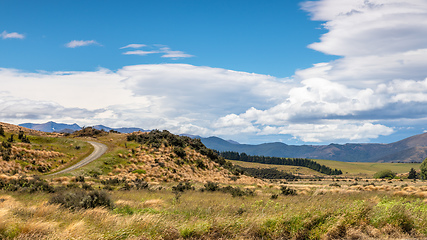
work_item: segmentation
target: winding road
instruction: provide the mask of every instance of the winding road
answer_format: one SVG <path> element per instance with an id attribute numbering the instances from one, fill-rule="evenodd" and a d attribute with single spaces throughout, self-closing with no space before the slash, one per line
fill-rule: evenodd
<path id="1" fill-rule="evenodd" d="M 62 170 L 58 172 L 47 175 L 47 176 L 51 176 L 59 174 L 68 172 L 84 166 L 85 165 L 95 160 L 100 157 L 107 151 L 108 147 L 105 145 L 101 143 L 90 141 L 86 141 L 89 143 L 92 145 L 93 145 L 94 149 L 92 153 L 90 155 L 74 165 Z"/>

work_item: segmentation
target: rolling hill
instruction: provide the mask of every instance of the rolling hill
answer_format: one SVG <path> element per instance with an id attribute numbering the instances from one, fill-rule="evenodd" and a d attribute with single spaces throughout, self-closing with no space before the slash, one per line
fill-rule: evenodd
<path id="1" fill-rule="evenodd" d="M 51 121 L 42 124 L 28 123 L 19 124 L 19 126 L 35 130 L 46 132 L 62 132 L 71 133 L 75 131 L 82 129 L 82 127 L 81 127 L 75 123 L 74 124 L 70 124 L 58 123 Z M 113 128 L 102 125 L 96 125 L 91 127 L 95 128 L 95 129 L 107 131 L 114 130 L 121 133 L 131 133 L 137 131 L 146 132 L 150 130 L 146 130 L 139 128 L 134 128 L 136 127 L 130 128 L 123 127 L 121 128 Z"/>
<path id="2" fill-rule="evenodd" d="M 388 144 L 367 143 L 363 144 L 340 144 L 318 145 L 288 145 L 280 142 L 255 145 L 230 143 L 230 142 L 217 137 L 201 138 L 202 142 L 208 147 L 220 151 L 233 151 L 241 153 L 244 152 L 249 155 L 298 158 L 324 159 L 351 162 L 422 162 L 427 156 L 427 132 L 404 139 L 400 141 Z"/>

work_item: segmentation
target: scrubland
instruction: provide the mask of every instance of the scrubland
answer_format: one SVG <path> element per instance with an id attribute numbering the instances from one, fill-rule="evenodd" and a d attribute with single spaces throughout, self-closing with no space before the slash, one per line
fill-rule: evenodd
<path id="1" fill-rule="evenodd" d="M 165 185 L 160 189 L 154 186 L 141 190 L 118 190 L 108 192 L 114 204 L 113 208 L 68 209 L 56 204 L 48 203 L 53 194 L 40 192 L 36 193 L 0 192 L 0 236 L 4 239 L 221 239 L 382 239 L 419 238 L 427 236 L 427 221 L 426 188 L 422 186 L 412 186 L 405 182 L 398 186 L 388 183 L 377 186 L 368 185 L 359 189 L 348 186 L 311 185 L 308 181 L 289 186 L 297 190 L 297 195 L 282 195 L 277 184 L 246 186 L 254 189 L 255 195 L 251 196 L 233 197 L 228 193 L 220 192 L 200 191 L 204 186 L 195 183 L 195 189 L 177 193 L 172 191 L 170 186 Z"/>
<path id="2" fill-rule="evenodd" d="M 299 174 L 300 178 L 292 181 L 283 179 L 267 180 L 243 175 L 227 161 L 220 158 L 196 141 L 172 136 L 166 132 L 156 133 L 154 137 L 137 137 L 128 139 L 126 135 L 114 133 L 103 133 L 99 135 L 91 135 L 86 132 L 74 137 L 32 135 L 28 132 L 29 143 L 14 143 L 11 149 L 24 157 L 1 162 L 14 163 L 25 169 L 26 164 L 34 165 L 33 161 L 52 165 L 45 173 L 36 170 L 20 171 L 3 171 L 0 176 L 0 239 L 410 239 L 427 238 L 427 184 L 422 181 L 409 180 L 401 173 L 397 179 L 380 180 L 371 178 L 373 174 L 364 171 L 360 175 L 351 173 L 332 177 L 301 168 L 282 168 L 278 170 Z M 73 172 L 56 176 L 46 175 L 90 154 L 90 146 L 83 143 L 86 139 L 102 142 L 110 147 L 108 152 L 99 159 Z M 398 165 L 397 169 L 404 173 L 407 167 Z M 0 141 L 4 141 L 12 132 L 8 132 Z M 379 168 L 386 165 L 374 164 Z"/>

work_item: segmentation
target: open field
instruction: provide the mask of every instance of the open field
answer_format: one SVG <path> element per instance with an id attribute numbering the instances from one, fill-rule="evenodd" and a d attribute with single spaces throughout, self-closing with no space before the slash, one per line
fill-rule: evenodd
<path id="1" fill-rule="evenodd" d="M 343 171 L 344 175 L 359 176 L 365 177 L 372 176 L 377 172 L 386 169 L 388 169 L 399 174 L 408 173 L 411 168 L 419 169 L 421 163 L 382 163 L 360 162 L 344 162 L 328 160 L 314 160 L 317 162 L 324 165 L 328 166 L 332 168 L 337 168 Z"/>
<path id="2" fill-rule="evenodd" d="M 291 185 L 299 194 L 294 196 L 281 195 L 277 184 L 267 184 L 263 186 L 246 186 L 255 189 L 255 196 L 232 197 L 229 193 L 217 192 L 201 192 L 202 184 L 195 184 L 197 190 L 190 190 L 180 193 L 174 193 L 170 188 L 171 184 L 164 185 L 163 189 L 119 191 L 113 191 L 109 193 L 114 204 L 113 208 L 101 208 L 74 210 L 65 209 L 59 205 L 48 203 L 53 194 L 44 193 L 30 194 L 0 191 L 0 238 L 5 239 L 179 239 L 397 239 L 422 237 L 427 235 L 427 207 L 425 199 L 427 194 L 424 184 L 417 183 L 412 187 L 409 181 L 403 182 L 380 182 L 376 188 L 371 185 L 363 190 L 358 190 L 349 183 L 341 183 L 341 187 L 329 186 L 329 182 L 320 183 L 300 182 Z M 272 198 L 276 193 L 278 197 Z"/>
<path id="3" fill-rule="evenodd" d="M 409 172 L 411 168 L 417 169 L 418 170 L 420 166 L 420 163 L 378 163 L 356 162 L 344 162 L 329 160 L 313 160 L 321 164 L 335 169 L 340 169 L 343 173 L 342 177 L 358 177 L 371 178 L 376 172 L 387 169 L 391 170 L 399 174 L 405 174 Z M 233 160 L 232 163 L 246 168 L 275 168 L 281 171 L 289 172 L 289 173 L 301 175 L 322 176 L 328 176 L 304 167 L 294 166 L 278 165 L 268 164 L 264 164 L 248 162 L 236 161 Z"/>
<path id="4" fill-rule="evenodd" d="M 322 176 L 325 175 L 311 169 L 305 167 L 295 166 L 280 165 L 266 164 L 257 163 L 240 161 L 232 160 L 228 160 L 231 162 L 236 165 L 241 166 L 247 168 L 275 168 L 280 171 L 288 172 L 297 175 L 310 175 L 315 176 L 313 175 Z"/>

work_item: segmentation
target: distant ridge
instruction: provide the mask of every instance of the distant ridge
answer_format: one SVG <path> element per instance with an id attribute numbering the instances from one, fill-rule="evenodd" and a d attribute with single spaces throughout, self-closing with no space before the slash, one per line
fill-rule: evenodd
<path id="1" fill-rule="evenodd" d="M 19 124 L 19 126 L 25 127 L 31 129 L 46 132 L 60 132 L 63 130 L 67 129 L 73 131 L 80 130 L 81 128 L 80 126 L 74 123 L 75 124 L 70 124 L 56 123 L 52 121 L 48 121 L 50 122 L 39 124 L 29 123 Z"/>
<path id="2" fill-rule="evenodd" d="M 19 126 L 25 127 L 31 129 L 46 132 L 52 132 L 71 133 L 78 130 L 82 129 L 82 127 L 81 127 L 75 123 L 74 124 L 70 124 L 58 123 L 52 121 L 48 121 L 50 122 L 39 124 L 31 123 L 27 123 L 19 124 Z M 121 133 L 131 133 L 137 131 L 139 131 L 146 132 L 150 130 L 146 130 L 139 128 L 112 128 L 102 125 L 95 125 L 94 128 L 100 130 L 104 129 L 103 130 L 107 131 L 114 130 Z"/>
<path id="3" fill-rule="evenodd" d="M 416 135 L 394 143 L 386 144 L 367 143 L 363 144 L 340 144 L 318 145 L 288 145 L 280 142 L 272 143 L 266 143 L 257 145 L 241 144 L 232 143 L 217 137 L 200 138 L 203 144 L 210 148 L 220 151 L 233 151 L 250 155 L 297 158 L 325 159 L 349 162 L 422 162 L 427 156 L 427 133 Z"/>
<path id="4" fill-rule="evenodd" d="M 233 151 L 250 155 L 297 158 L 325 159 L 349 162 L 422 162 L 427 156 L 427 133 L 422 133 L 393 143 L 387 144 L 368 143 L 352 144 L 306 145 L 289 145 L 279 142 L 258 144 L 260 145 L 241 144 L 232 140 L 225 140 L 218 137 L 213 137 L 203 138 L 199 136 L 185 134 L 181 134 L 193 138 L 200 138 L 203 143 L 206 147 L 220 151 Z M 78 124 L 70 124 L 56 123 L 51 121 L 43 124 L 26 123 L 18 125 L 23 127 L 44 132 L 71 132 L 82 129 Z M 112 128 L 102 125 L 95 125 L 94 128 L 107 131 L 114 130 L 121 133 L 129 133 L 137 131 L 147 132 L 150 131 L 139 128 Z"/>

